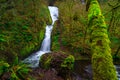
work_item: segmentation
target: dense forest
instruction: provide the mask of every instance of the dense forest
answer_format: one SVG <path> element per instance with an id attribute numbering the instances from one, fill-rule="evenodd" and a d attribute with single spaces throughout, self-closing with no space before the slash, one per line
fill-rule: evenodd
<path id="1" fill-rule="evenodd" d="M 120 23 L 120 0 L 0 0 L 0 80 L 120 80 Z M 39 66 L 35 68 L 31 68 L 30 65 L 23 62 L 24 59 L 40 50 L 43 39 L 44 40 L 46 31 L 45 30 L 47 25 L 52 25 L 53 21 L 51 17 L 50 12 L 48 6 L 57 7 L 59 12 L 58 20 L 55 21 L 51 34 L 51 46 L 50 44 L 51 49 L 48 53 L 41 55 L 39 59 Z"/>

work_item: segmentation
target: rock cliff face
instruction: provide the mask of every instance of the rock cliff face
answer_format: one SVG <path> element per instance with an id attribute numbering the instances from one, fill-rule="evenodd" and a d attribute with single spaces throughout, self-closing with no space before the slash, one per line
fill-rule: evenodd
<path id="1" fill-rule="evenodd" d="M 49 11 L 47 6 L 48 6 L 47 2 L 43 0 L 36 0 L 38 1 L 31 0 L 27 1 L 25 0 L 1 0 L 0 3 L 0 60 L 5 60 L 9 61 L 13 60 L 15 56 L 18 56 L 19 58 L 23 58 L 30 54 L 32 52 L 40 48 L 40 44 L 44 36 L 44 32 L 46 24 L 51 24 L 52 22 Z"/>

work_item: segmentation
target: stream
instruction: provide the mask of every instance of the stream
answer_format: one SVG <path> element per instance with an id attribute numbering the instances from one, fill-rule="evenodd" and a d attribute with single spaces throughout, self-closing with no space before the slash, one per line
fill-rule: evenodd
<path id="1" fill-rule="evenodd" d="M 76 77 L 77 79 L 75 80 L 92 80 L 92 69 L 91 62 L 88 60 L 77 60 L 79 61 L 75 61 L 74 71 L 76 76 L 78 77 Z M 117 72 L 116 71 L 118 78 L 118 80 L 120 80 L 120 64 L 118 65 L 119 64 L 115 65 Z"/>

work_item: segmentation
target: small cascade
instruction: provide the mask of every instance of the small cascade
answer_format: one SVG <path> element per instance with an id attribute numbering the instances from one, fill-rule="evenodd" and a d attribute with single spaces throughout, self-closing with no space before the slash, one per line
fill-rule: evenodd
<path id="1" fill-rule="evenodd" d="M 85 3 L 85 0 L 81 0 L 81 2 L 84 6 Z"/>
<path id="2" fill-rule="evenodd" d="M 47 25 L 46 28 L 45 37 L 41 45 L 41 49 L 40 50 L 44 52 L 47 52 L 45 51 L 50 52 L 51 39 L 49 38 L 51 38 L 51 34 L 53 26 L 51 25 Z"/>
<path id="3" fill-rule="evenodd" d="M 120 80 L 120 65 L 115 65 L 117 72 L 116 71 L 118 79 L 119 80 Z"/>
<path id="4" fill-rule="evenodd" d="M 45 36 L 42 42 L 40 50 L 38 52 L 34 53 L 24 60 L 23 61 L 24 63 L 29 64 L 30 64 L 30 67 L 35 68 L 36 66 L 37 68 L 39 64 L 39 60 L 41 56 L 42 55 L 46 53 L 49 53 L 50 52 L 51 40 L 51 34 L 53 27 L 54 24 L 57 19 L 58 21 L 58 8 L 54 6 L 48 6 L 48 10 L 49 9 L 52 20 L 52 24 L 51 25 L 47 25 L 46 27 Z"/>

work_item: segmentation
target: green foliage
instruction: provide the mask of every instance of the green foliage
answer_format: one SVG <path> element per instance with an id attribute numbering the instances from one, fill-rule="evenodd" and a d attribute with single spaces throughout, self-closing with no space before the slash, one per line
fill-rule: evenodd
<path id="1" fill-rule="evenodd" d="M 0 62 L 0 76 L 3 77 L 1 76 L 7 74 L 5 73 L 10 73 L 10 74 L 7 78 L 9 79 L 10 77 L 10 80 L 19 80 L 26 79 L 26 77 L 29 71 L 30 71 L 29 66 L 25 64 L 18 61 L 18 57 L 16 57 L 13 63 L 12 65 L 11 63 L 11 65 L 5 62 L 1 61 Z"/>
<path id="2" fill-rule="evenodd" d="M 111 41 L 112 55 L 116 55 L 117 50 L 119 46 L 119 43 L 120 39 L 119 41 L 120 37 L 120 31 L 119 33 L 120 27 L 120 12 L 119 14 L 120 10 L 120 1 L 118 0 L 111 0 L 109 1 L 108 2 L 108 6 L 109 8 L 105 11 L 108 11 L 105 16 L 106 17 L 110 19 L 111 20 L 107 21 L 109 23 L 108 28 L 110 39 Z M 118 55 L 119 51 L 118 50 L 118 54 L 117 52 L 119 59 L 120 57 L 119 53 Z M 107 10 L 110 9 L 109 11 Z"/>
<path id="3" fill-rule="evenodd" d="M 5 38 L 4 40 L 4 35 L 2 34 L 0 34 L 0 42 L 6 42 Z"/>
<path id="4" fill-rule="evenodd" d="M 117 37 L 112 37 L 110 38 L 111 42 L 113 42 L 115 44 L 119 44 L 120 43 L 120 39 Z"/>
<path id="5" fill-rule="evenodd" d="M 16 78 L 20 79 L 18 78 L 23 79 L 25 79 L 27 75 L 30 70 L 26 64 L 21 63 L 17 65 L 11 67 L 10 71 L 12 72 L 11 75 L 11 79 L 18 79 Z"/>
<path id="6" fill-rule="evenodd" d="M 64 46 L 68 46 L 70 44 L 66 41 L 67 40 L 63 38 L 62 41 L 62 45 Z"/>
<path id="7" fill-rule="evenodd" d="M 91 0 L 90 5 L 88 17 L 89 26 L 90 30 L 90 34 L 91 38 L 90 37 L 91 43 L 92 56 L 92 60 L 93 76 L 93 80 L 117 80 L 117 77 L 115 67 L 114 67 L 112 58 L 111 54 L 111 50 L 109 45 L 110 41 L 108 37 L 107 28 L 106 24 L 104 20 L 104 18 L 100 10 L 99 4 L 98 4 L 97 0 Z"/>
<path id="8" fill-rule="evenodd" d="M 7 72 L 10 65 L 9 64 L 4 62 L 5 61 L 0 61 L 0 77 L 3 73 Z"/>
<path id="9" fill-rule="evenodd" d="M 45 31 L 44 30 L 41 30 L 40 34 L 39 32 L 39 39 L 42 43 L 42 39 L 43 41 Z"/>
<path id="10" fill-rule="evenodd" d="M 57 7 L 58 6 L 60 14 L 59 21 L 60 19 L 60 23 L 58 23 L 57 28 L 56 26 L 53 30 L 54 32 L 52 37 L 54 37 L 51 39 L 55 39 L 53 38 L 56 37 L 57 32 L 59 31 L 60 34 L 58 34 L 59 36 L 59 41 L 61 45 L 69 48 L 69 51 L 73 51 L 74 53 L 76 50 L 77 54 L 80 50 L 77 50 L 82 47 L 80 46 L 84 46 L 86 45 L 86 41 L 84 39 L 86 36 L 85 32 L 86 32 L 87 25 L 86 24 L 87 21 L 86 16 L 87 16 L 85 10 L 84 11 L 85 6 L 80 3 L 76 1 L 70 0 L 64 0 L 66 1 L 56 2 Z M 59 46 L 57 42 L 56 41 L 56 46 Z M 53 43 L 54 43 L 55 40 L 53 40 Z M 57 47 L 56 47 L 56 48 L 60 49 Z M 55 45 L 51 45 L 53 46 Z"/>
<path id="11" fill-rule="evenodd" d="M 46 24 L 51 24 L 52 22 L 48 8 L 45 0 L 38 0 L 36 1 L 32 0 L 28 1 L 16 0 L 12 0 L 8 2 L 6 0 L 2 0 L 1 2 L 0 0 L 0 6 L 1 4 L 0 11 L 0 30 L 0 53 L 2 53 L 2 55 L 0 55 L 0 57 L 3 57 L 4 57 L 6 61 L 9 57 L 11 60 L 12 61 L 15 57 L 15 55 L 18 55 L 21 59 L 27 56 L 32 52 L 38 49 L 39 49 L 40 46 L 39 46 L 44 36 L 44 32 Z M 8 53 L 9 55 L 9 56 L 5 54 Z M 0 58 L 1 61 L 2 58 Z"/>
<path id="12" fill-rule="evenodd" d="M 44 23 L 45 21 L 45 24 L 49 25 L 52 24 L 52 20 L 50 14 L 49 16 L 50 13 L 48 9 L 47 7 L 46 9 L 46 5 L 42 5 L 41 11 L 39 17 L 41 18 L 42 17 L 41 21 L 42 19 Z M 44 18 L 43 19 L 43 17 L 44 17 Z"/>
<path id="13" fill-rule="evenodd" d="M 53 41 L 52 44 L 52 50 L 56 51 L 60 50 L 60 46 L 59 39 L 59 35 L 53 35 L 52 40 Z"/>
<path id="14" fill-rule="evenodd" d="M 61 67 L 64 68 L 69 68 L 67 69 L 72 70 L 74 68 L 74 64 L 75 60 L 73 56 L 71 55 L 70 55 L 66 58 L 65 59 L 63 62 L 62 64 L 61 62 Z"/>
<path id="15" fill-rule="evenodd" d="M 24 30 L 26 30 L 30 27 L 26 26 L 22 26 L 23 31 Z"/>

